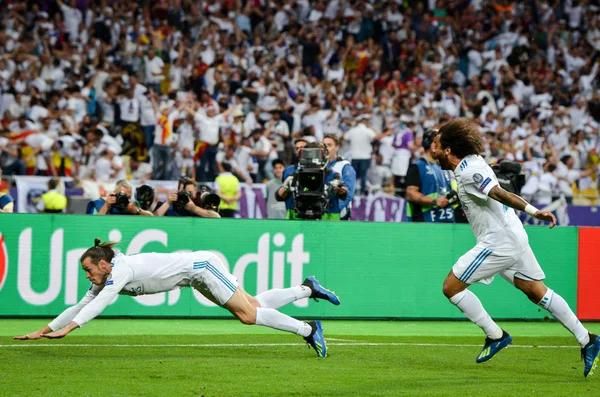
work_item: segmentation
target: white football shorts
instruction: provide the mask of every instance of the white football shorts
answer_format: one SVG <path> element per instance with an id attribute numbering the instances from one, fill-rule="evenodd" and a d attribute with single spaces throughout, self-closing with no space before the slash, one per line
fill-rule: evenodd
<path id="1" fill-rule="evenodd" d="M 193 270 L 191 281 L 191 286 L 202 294 L 208 299 L 214 303 L 222 306 L 229 301 L 238 287 L 238 279 L 230 273 L 219 258 L 215 255 L 206 251 L 193 252 L 194 257 Z"/>
<path id="2" fill-rule="evenodd" d="M 457 260 L 457 263 L 453 266 L 452 270 L 455 276 L 461 281 L 468 284 L 478 283 L 489 284 L 493 281 L 495 275 L 499 274 L 513 285 L 515 277 L 525 280 L 541 280 L 546 277 L 529 245 L 521 252 L 515 255 L 494 252 L 493 249 L 477 245 Z"/>

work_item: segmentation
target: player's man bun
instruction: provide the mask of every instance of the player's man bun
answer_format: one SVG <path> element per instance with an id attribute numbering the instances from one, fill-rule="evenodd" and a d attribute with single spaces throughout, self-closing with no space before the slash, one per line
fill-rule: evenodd
<path id="1" fill-rule="evenodd" d="M 102 243 L 100 238 L 94 238 L 94 246 L 86 250 L 80 259 L 81 264 L 87 258 L 91 258 L 93 264 L 98 264 L 100 260 L 104 260 L 108 262 L 112 261 L 115 255 L 115 250 L 114 252 L 113 247 L 119 243 L 115 242 L 106 242 Z"/>

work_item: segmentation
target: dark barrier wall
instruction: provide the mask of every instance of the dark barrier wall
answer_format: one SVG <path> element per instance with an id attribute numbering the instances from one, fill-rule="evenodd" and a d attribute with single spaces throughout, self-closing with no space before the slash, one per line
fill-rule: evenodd
<path id="1" fill-rule="evenodd" d="M 273 288 L 283 288 L 300 284 L 308 275 L 316 275 L 324 285 L 339 294 L 342 304 L 336 307 L 325 302 L 299 301 L 281 310 L 296 316 L 378 318 L 464 318 L 459 310 L 449 303 L 441 292 L 442 282 L 456 260 L 475 244 L 470 227 L 463 225 L 438 225 L 395 223 L 346 223 L 287 221 L 91 216 L 13 214 L 0 216 L 0 316 L 56 315 L 82 297 L 89 286 L 78 261 L 81 254 L 93 244 L 94 238 L 122 241 L 120 248 L 124 253 L 205 250 L 215 251 L 248 292 L 254 294 Z M 557 228 L 529 227 L 528 231 L 531 245 L 547 275 L 549 284 L 567 300 L 572 307 L 584 311 L 589 318 L 600 319 L 599 307 L 590 303 L 598 294 L 591 286 L 577 295 L 578 228 Z M 121 296 L 105 310 L 104 315 L 141 316 L 223 316 L 228 314 L 191 289 L 183 289 L 160 294 L 137 297 Z M 473 289 L 494 318 L 541 319 L 546 315 L 503 279 L 499 277 L 489 286 L 477 285 Z M 600 236 L 594 230 L 583 251 L 590 254 L 600 240 Z"/>

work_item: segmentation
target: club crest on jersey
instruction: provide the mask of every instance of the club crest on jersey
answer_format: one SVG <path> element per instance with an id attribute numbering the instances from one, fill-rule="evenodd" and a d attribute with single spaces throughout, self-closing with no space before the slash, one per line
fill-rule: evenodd
<path id="1" fill-rule="evenodd" d="M 487 185 L 492 181 L 490 177 L 487 177 L 483 182 L 480 187 L 479 190 L 481 192 L 483 192 Z"/>
<path id="2" fill-rule="evenodd" d="M 473 176 L 474 181 L 477 183 L 481 183 L 483 180 L 483 176 L 481 174 L 477 173 L 476 172 Z"/>

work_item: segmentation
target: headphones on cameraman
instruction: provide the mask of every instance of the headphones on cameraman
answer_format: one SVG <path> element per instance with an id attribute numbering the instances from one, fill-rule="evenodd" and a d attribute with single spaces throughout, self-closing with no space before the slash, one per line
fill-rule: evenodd
<path id="1" fill-rule="evenodd" d="M 429 129 L 423 134 L 422 141 L 422 146 L 425 150 L 429 150 L 433 141 L 435 137 L 439 132 L 439 130 L 435 129 Z"/>

